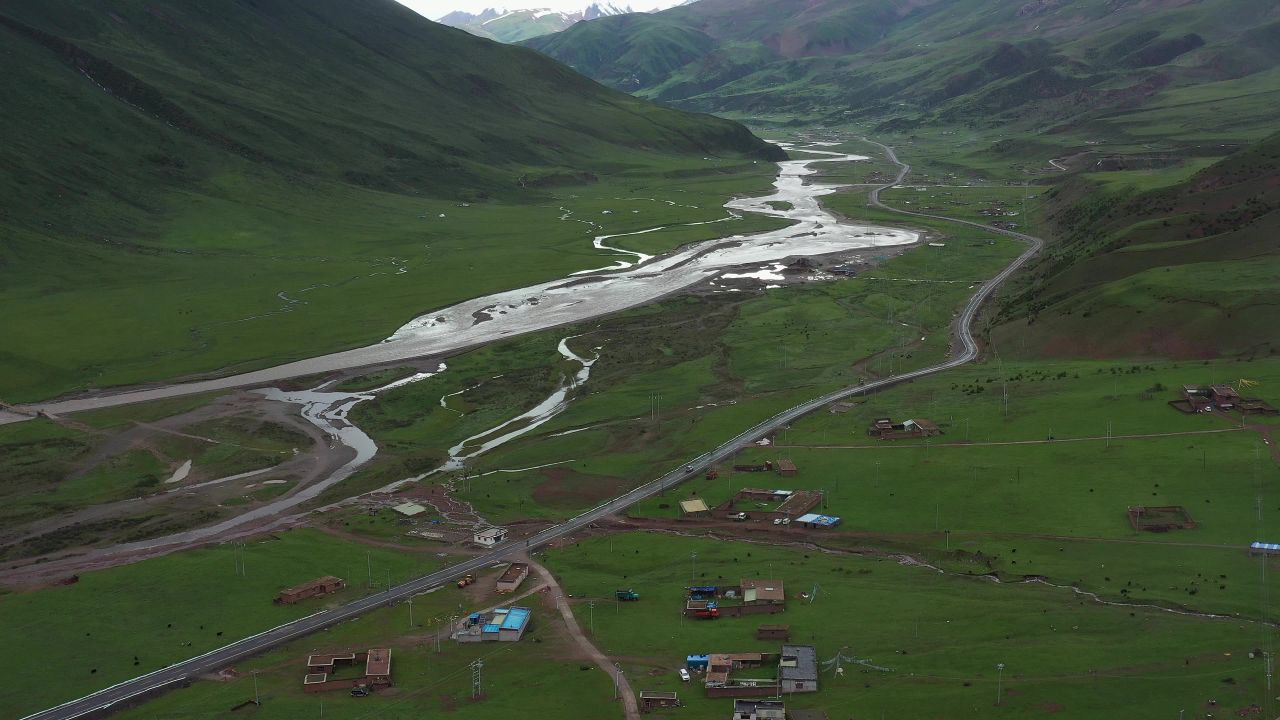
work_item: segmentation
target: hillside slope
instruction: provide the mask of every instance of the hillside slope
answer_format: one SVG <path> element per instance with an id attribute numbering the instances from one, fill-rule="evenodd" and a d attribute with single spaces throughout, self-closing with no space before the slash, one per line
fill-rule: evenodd
<path id="1" fill-rule="evenodd" d="M 752 116 L 789 116 L 828 122 L 893 116 L 895 129 L 930 122 L 992 124 L 1061 131 L 1072 128 L 1163 136 L 1173 129 L 1152 126 L 1136 113 L 1144 108 L 1183 101 L 1175 92 L 1188 86 L 1203 89 L 1194 102 L 1219 99 L 1233 101 L 1230 124 L 1242 138 L 1257 139 L 1270 124 L 1270 110 L 1280 102 L 1276 77 L 1247 93 L 1225 84 L 1272 70 L 1280 64 L 1280 6 L 1263 0 L 944 0 L 705 0 L 653 14 L 607 18 L 525 43 L 607 84 L 682 107 Z"/>
<path id="2" fill-rule="evenodd" d="M 1280 191 L 1280 136 L 1279 132 L 1196 173 L 1188 179 L 1143 191 L 1132 187 L 1104 187 L 1088 175 L 1074 177 L 1053 191 L 1048 218 L 1058 239 L 1042 259 L 1030 268 L 1002 303 L 992 335 L 997 345 L 1010 354 L 1052 357 L 1105 357 L 1150 356 L 1194 358 L 1273 355 L 1280 350 Z"/>
<path id="3" fill-rule="evenodd" d="M 191 3 L 174 0 L 19 0 L 0 7 L 0 46 L 7 70 L 0 75 L 5 141 L 0 147 L 0 274 L 0 398 L 14 400 L 92 384 L 151 380 L 175 370 L 204 371 L 244 362 L 257 363 L 371 340 L 426 307 L 553 272 L 510 253 L 552 248 L 546 233 L 508 237 L 497 219 L 431 237 L 416 219 L 440 204 L 500 200 L 503 208 L 547 200 L 547 187 L 706 158 L 772 158 L 780 152 L 734 122 L 662 108 L 599 85 L 530 50 L 493 43 L 432 23 L 390 0 L 288 0 Z M 440 257 L 445 279 L 388 294 L 367 291 L 395 315 L 355 315 L 335 296 L 328 324 L 293 337 L 288 313 L 312 301 L 295 293 L 403 266 L 404 249 L 478 242 L 478 247 L 521 264 L 511 271 L 469 272 L 485 255 Z M 127 357 L 135 368 L 116 377 L 106 367 Z"/>

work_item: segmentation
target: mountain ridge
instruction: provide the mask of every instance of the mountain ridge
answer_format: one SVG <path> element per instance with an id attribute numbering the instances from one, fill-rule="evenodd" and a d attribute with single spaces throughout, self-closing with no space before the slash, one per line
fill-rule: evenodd
<path id="1" fill-rule="evenodd" d="M 479 218 L 521 216 L 568 186 L 721 161 L 728 167 L 778 157 L 779 151 L 732 121 L 662 108 L 600 85 L 531 50 L 490 42 L 432 22 L 391 0 L 279 0 L 226 4 L 152 0 L 20 0 L 0 9 L 0 43 L 11 70 L 0 75 L 6 138 L 0 149 L 0 322 L 6 337 L 0 349 L 0 397 L 32 395 L 239 366 L 370 342 L 420 310 L 459 300 L 476 287 L 521 286 L 573 259 L 550 252 L 556 233 L 520 235 L 509 218 L 486 225 Z M 363 280 L 356 298 L 351 284 L 412 256 L 442 276 L 384 294 Z M 471 222 L 444 231 L 427 225 L 430 218 L 476 203 Z M 493 251 L 518 264 L 482 274 L 468 266 Z M 436 248 L 454 246 L 451 258 Z"/>
<path id="2" fill-rule="evenodd" d="M 899 128 L 915 123 L 1020 123 L 1024 126 L 1084 127 L 1114 108 L 1143 106 L 1178 88 L 1204 87 L 1228 97 L 1233 93 L 1218 84 L 1277 70 L 1280 65 L 1280 7 L 1258 0 L 1231 0 L 1127 2 L 968 0 L 704 0 L 648 15 L 610 17 L 523 42 L 608 85 L 675 106 L 745 117 L 791 116 L 824 123 L 892 117 Z M 1251 112 L 1254 140 L 1264 135 L 1265 112 Z"/>

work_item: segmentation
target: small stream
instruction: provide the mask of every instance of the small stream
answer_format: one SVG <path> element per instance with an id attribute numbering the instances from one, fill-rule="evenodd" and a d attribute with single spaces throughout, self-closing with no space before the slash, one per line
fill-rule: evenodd
<path id="1" fill-rule="evenodd" d="M 563 358 L 580 363 L 580 369 L 571 377 L 563 381 L 553 393 L 533 408 L 501 424 L 465 439 L 449 449 L 449 460 L 433 473 L 461 469 L 465 462 L 531 431 L 544 424 L 568 408 L 570 392 L 588 380 L 592 366 L 599 357 L 583 358 L 572 351 L 568 346 L 569 337 L 561 340 L 557 349 Z M 468 451 L 468 446 L 481 439 L 480 445 Z"/>

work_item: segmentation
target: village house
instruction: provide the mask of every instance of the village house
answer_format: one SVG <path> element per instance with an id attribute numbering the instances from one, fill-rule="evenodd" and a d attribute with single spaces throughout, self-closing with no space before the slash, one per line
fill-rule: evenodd
<path id="1" fill-rule="evenodd" d="M 782 645 L 779 667 L 779 676 L 783 693 L 814 692 L 818 691 L 818 666 L 816 650 L 813 646 L 803 645 Z"/>
<path id="2" fill-rule="evenodd" d="M 473 541 L 477 544 L 487 548 L 493 547 L 502 543 L 506 540 L 507 529 L 496 527 L 484 527 L 473 532 Z"/>
<path id="3" fill-rule="evenodd" d="M 498 593 L 511 593 L 518 589 L 529 574 L 529 565 L 525 563 L 512 562 L 506 569 L 496 582 L 495 588 Z"/>

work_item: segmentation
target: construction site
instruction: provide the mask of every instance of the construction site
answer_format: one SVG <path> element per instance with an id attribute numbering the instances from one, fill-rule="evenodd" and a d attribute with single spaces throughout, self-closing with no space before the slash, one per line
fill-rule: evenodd
<path id="1" fill-rule="evenodd" d="M 1241 396 L 1237 389 L 1227 384 L 1215 384 L 1210 386 L 1190 385 L 1183 385 L 1181 389 L 1181 397 L 1168 403 L 1171 407 L 1184 413 L 1195 414 L 1213 412 L 1238 412 L 1244 415 L 1262 415 L 1271 416 L 1280 415 L 1279 410 L 1260 398 L 1246 398 Z M 1242 389 L 1252 386 L 1257 383 L 1242 380 L 1238 383 Z"/>
<path id="2" fill-rule="evenodd" d="M 367 694 L 374 689 L 391 687 L 391 649 L 379 648 L 365 651 L 310 655 L 307 660 L 307 671 L 303 680 L 303 690 L 310 693 L 344 689 L 350 690 L 354 694 Z M 364 673 L 357 673 L 362 664 Z"/>
<path id="3" fill-rule="evenodd" d="M 770 521 L 781 520 L 789 522 L 807 513 L 821 503 L 822 495 L 819 491 L 803 490 L 743 488 L 735 493 L 733 497 L 716 507 L 713 513 L 713 517 L 727 517 L 737 519 L 736 514 L 747 511 L 753 519 Z"/>
<path id="4" fill-rule="evenodd" d="M 1131 526 L 1134 530 L 1150 532 L 1167 532 L 1173 530 L 1189 530 L 1197 528 L 1197 524 L 1192 518 L 1189 512 L 1183 506 L 1132 506 L 1127 509 L 1127 514 Z"/>
<path id="5" fill-rule="evenodd" d="M 868 436 L 884 440 L 895 440 L 942 436 L 943 432 L 935 421 L 923 418 L 908 419 L 896 424 L 890 417 L 882 417 L 874 420 L 867 431 Z"/>

